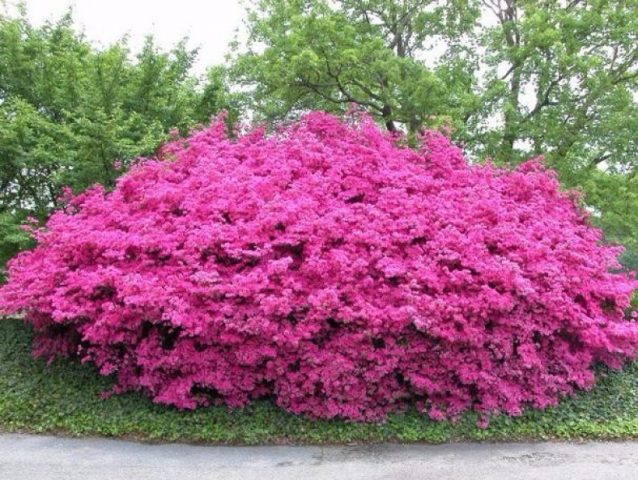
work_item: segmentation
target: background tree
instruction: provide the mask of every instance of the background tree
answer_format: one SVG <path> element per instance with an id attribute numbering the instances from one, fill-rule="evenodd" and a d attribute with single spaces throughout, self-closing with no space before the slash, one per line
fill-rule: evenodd
<path id="1" fill-rule="evenodd" d="M 352 102 L 366 109 L 393 131 L 400 126 L 412 132 L 424 124 L 450 119 L 461 120 L 473 102 L 471 64 L 460 55 L 452 56 L 451 52 L 461 47 L 457 41 L 462 31 L 471 26 L 478 12 L 466 2 L 413 0 L 399 2 L 387 0 L 360 1 L 350 0 L 339 2 L 339 8 L 334 8 L 334 2 L 301 0 L 260 0 L 248 13 L 249 38 L 246 52 L 236 57 L 232 71 L 236 82 L 248 93 L 249 105 L 259 118 L 274 121 L 314 108 L 338 113 L 345 111 Z M 434 38 L 447 42 L 446 60 L 429 69 L 420 58 Z"/>
<path id="2" fill-rule="evenodd" d="M 237 83 L 250 92 L 249 103 L 261 118 L 272 121 L 313 107 L 342 112 L 352 102 L 369 111 L 391 130 L 402 128 L 412 134 L 424 126 L 451 125 L 454 139 L 467 147 L 475 159 L 492 158 L 499 163 L 514 164 L 541 153 L 559 173 L 564 186 L 582 188 L 595 221 L 606 229 L 608 239 L 628 245 L 628 259 L 638 257 L 638 218 L 632 213 L 638 208 L 635 175 L 637 160 L 638 128 L 638 0 L 481 0 L 449 1 L 427 0 L 343 0 L 338 2 L 263 0 L 249 12 L 247 52 L 237 56 L 233 72 Z"/>
<path id="3" fill-rule="evenodd" d="M 173 127 L 184 133 L 199 122 L 207 123 L 212 115 L 231 106 L 232 99 L 225 86 L 222 69 L 211 69 L 202 81 L 189 74 L 197 52 L 187 48 L 184 40 L 168 52 L 160 51 L 149 36 L 140 52 L 133 57 L 124 40 L 101 50 L 96 49 L 76 31 L 70 14 L 53 23 L 38 27 L 30 26 L 23 11 L 19 17 L 0 16 L 0 264 L 24 245 L 25 237 L 16 226 L 30 214 L 42 220 L 56 204 L 63 185 L 78 191 L 98 182 L 110 187 L 132 159 L 153 154 Z"/>

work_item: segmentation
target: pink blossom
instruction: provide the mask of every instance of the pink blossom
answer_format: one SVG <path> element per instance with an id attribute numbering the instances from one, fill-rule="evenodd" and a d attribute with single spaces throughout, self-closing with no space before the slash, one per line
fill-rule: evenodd
<path id="1" fill-rule="evenodd" d="M 36 330 L 35 353 L 40 356 L 77 355 L 118 379 L 114 391 L 142 390 L 157 402 L 188 409 L 218 401 L 237 408 L 257 398 L 272 395 L 285 410 L 314 417 L 376 420 L 414 404 L 435 419 L 456 418 L 467 409 L 478 412 L 482 423 L 497 411 L 517 416 L 525 406 L 545 408 L 577 389 L 594 385 L 593 365 L 601 362 L 616 368 L 635 356 L 638 345 L 638 321 L 624 316 L 637 283 L 634 276 L 618 272 L 619 248 L 603 245 L 600 231 L 592 227 L 570 193 L 561 193 L 555 174 L 533 160 L 510 172 L 491 165 L 468 165 L 461 151 L 438 132 L 425 132 L 420 150 L 406 148 L 365 118 L 347 123 L 317 111 L 269 136 L 260 128 L 231 141 L 221 120 L 185 139 L 176 139 L 161 149 L 158 158 L 137 162 L 110 193 L 98 186 L 74 198 L 37 233 L 38 247 L 18 255 L 9 265 L 9 282 L 0 289 L 0 309 L 5 314 L 23 313 Z"/>

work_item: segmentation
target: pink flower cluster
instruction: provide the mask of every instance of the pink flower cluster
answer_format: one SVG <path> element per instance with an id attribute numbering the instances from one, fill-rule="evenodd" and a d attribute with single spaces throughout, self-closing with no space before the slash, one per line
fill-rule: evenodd
<path id="1" fill-rule="evenodd" d="M 590 225 L 570 194 L 560 192 L 554 173 L 533 160 L 510 172 L 490 165 L 468 165 L 460 150 L 439 133 L 425 133 L 420 150 L 405 148 L 366 119 L 348 123 L 318 111 L 270 136 L 258 129 L 235 140 L 227 139 L 223 122 L 165 146 L 157 159 L 143 161 L 120 179 L 113 193 L 96 187 L 74 198 L 37 233 L 38 248 L 21 254 L 10 263 L 8 283 L 0 290 L 0 308 L 6 314 L 23 312 L 36 331 L 36 355 L 73 355 L 95 364 L 103 375 L 117 375 L 116 391 L 141 390 L 160 403 L 188 409 L 218 401 L 237 408 L 259 397 L 272 396 L 284 410 L 315 417 L 375 420 L 413 404 L 435 419 L 453 418 L 470 409 L 486 417 L 497 412 L 518 415 L 525 406 L 544 408 L 579 388 L 590 388 L 594 384 L 593 365 L 599 361 L 616 368 L 637 353 L 638 323 L 625 316 L 637 280 L 619 271 L 617 248 L 601 245 L 601 232 Z"/>

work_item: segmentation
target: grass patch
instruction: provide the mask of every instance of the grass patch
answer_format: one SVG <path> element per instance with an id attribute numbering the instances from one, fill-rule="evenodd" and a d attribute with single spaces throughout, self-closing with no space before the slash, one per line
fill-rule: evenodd
<path id="1" fill-rule="evenodd" d="M 61 433 L 74 436 L 94 435 L 123 437 L 154 441 L 175 441 L 240 444 L 281 443 L 341 443 L 397 441 L 438 443 L 452 441 L 507 441 L 561 439 L 617 439 L 638 438 L 638 362 L 628 366 L 622 373 L 600 369 L 598 386 L 592 392 L 584 392 L 562 402 L 560 406 L 542 412 L 530 410 L 518 418 L 500 417 L 493 419 L 488 429 L 477 428 L 475 415 L 468 415 L 458 422 L 434 422 L 414 411 L 392 416 L 383 424 L 366 424 L 341 421 L 316 421 L 286 413 L 267 401 L 260 401 L 242 410 L 230 411 L 223 406 L 187 411 L 156 405 L 140 394 L 128 394 L 101 400 L 100 393 L 111 386 L 111 380 L 99 376 L 91 366 L 60 360 L 50 366 L 30 356 L 31 331 L 21 320 L 1 320 L 0 325 L 0 430 L 45 433 Z"/>

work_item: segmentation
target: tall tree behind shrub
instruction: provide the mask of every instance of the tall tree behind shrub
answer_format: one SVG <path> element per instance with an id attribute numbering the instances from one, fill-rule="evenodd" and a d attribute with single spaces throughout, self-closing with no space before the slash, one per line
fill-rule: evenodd
<path id="1" fill-rule="evenodd" d="M 345 112 L 351 102 L 360 105 L 392 131 L 403 126 L 414 132 L 427 123 L 461 120 L 476 100 L 472 90 L 472 64 L 448 54 L 458 47 L 462 32 L 472 27 L 479 10 L 465 2 L 417 1 L 398 2 L 389 0 L 331 2 L 323 0 L 259 0 L 248 11 L 248 39 L 246 51 L 236 57 L 232 70 L 235 81 L 250 92 L 248 99 L 252 108 L 265 119 L 275 121 L 290 116 L 297 116 L 305 110 L 317 108 L 337 113 Z M 434 38 L 450 47 L 445 61 L 430 69 L 423 60 L 425 56 L 432 57 L 428 50 Z"/>
<path id="2" fill-rule="evenodd" d="M 206 122 L 222 108 L 228 108 L 229 98 L 220 69 L 211 69 L 202 82 L 189 73 L 197 52 L 188 48 L 183 40 L 169 52 L 159 51 L 151 36 L 147 38 L 140 52 L 133 57 L 124 39 L 104 49 L 95 49 L 74 27 L 70 13 L 58 21 L 39 27 L 30 25 L 23 11 L 19 17 L 0 16 L 0 265 L 24 245 L 26 240 L 17 227 L 29 214 L 42 220 L 55 205 L 63 187 L 68 186 L 78 191 L 98 182 L 110 187 L 134 157 L 152 155 L 171 129 L 176 128 L 183 134 L 196 123 Z"/>

